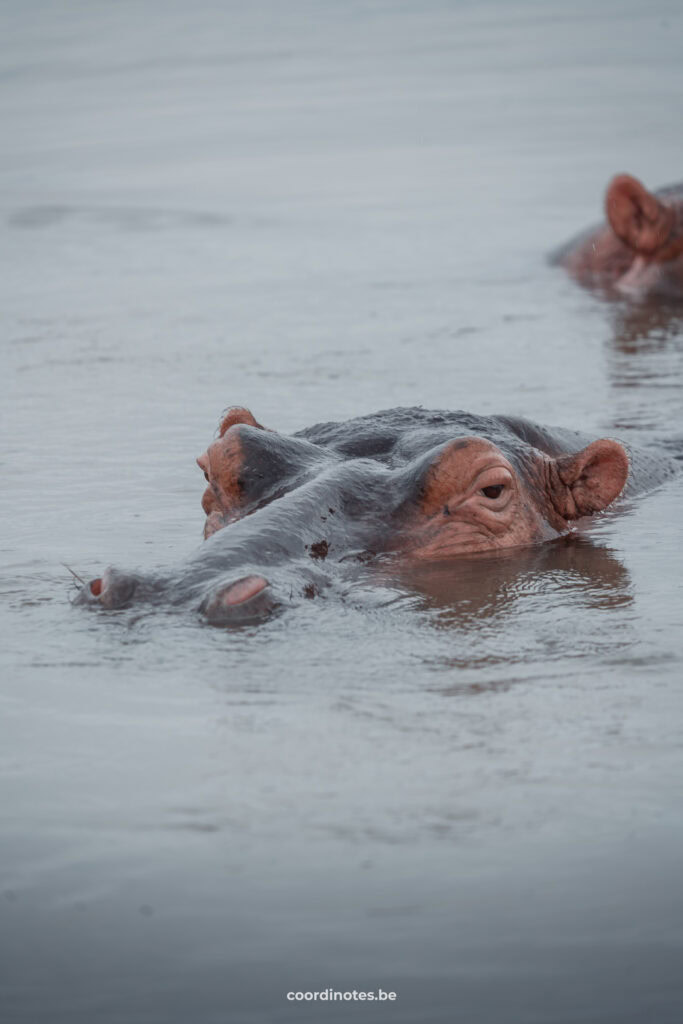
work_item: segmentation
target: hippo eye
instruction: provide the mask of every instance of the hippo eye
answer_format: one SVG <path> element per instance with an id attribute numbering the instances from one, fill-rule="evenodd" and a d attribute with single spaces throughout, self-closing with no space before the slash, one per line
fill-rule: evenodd
<path id="1" fill-rule="evenodd" d="M 489 499 L 495 499 L 499 498 L 505 488 L 505 484 L 496 484 L 498 485 L 493 485 L 482 488 L 481 493 Z"/>

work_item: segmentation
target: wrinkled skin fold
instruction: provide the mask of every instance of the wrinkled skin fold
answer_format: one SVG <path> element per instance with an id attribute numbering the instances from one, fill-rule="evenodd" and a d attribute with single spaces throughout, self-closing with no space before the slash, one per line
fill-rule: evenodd
<path id="1" fill-rule="evenodd" d="M 683 300 L 683 184 L 666 187 L 650 193 L 641 182 L 627 174 L 620 174 L 611 179 L 605 195 L 605 223 L 585 231 L 553 255 L 552 261 L 564 267 L 581 285 L 602 290 L 610 294 L 640 300 L 655 297 Z"/>
<path id="2" fill-rule="evenodd" d="M 501 416 L 481 417 L 462 412 L 432 412 L 421 409 L 393 409 L 341 423 L 322 423 L 288 437 L 262 427 L 248 410 L 236 406 L 223 415 L 217 437 L 197 460 L 207 483 L 202 498 L 205 544 L 177 568 L 160 574 L 127 574 L 111 569 L 82 588 L 80 602 L 107 609 L 164 601 L 172 605 L 193 607 L 213 625 L 244 625 L 260 620 L 292 600 L 315 597 L 324 591 L 332 576 L 378 560 L 407 566 L 451 562 L 457 574 L 459 558 L 535 545 L 565 535 L 576 521 L 603 511 L 625 492 L 632 494 L 653 488 L 678 471 L 674 461 L 661 453 L 631 449 L 611 438 L 591 439 L 572 431 L 540 427 L 524 420 Z"/>

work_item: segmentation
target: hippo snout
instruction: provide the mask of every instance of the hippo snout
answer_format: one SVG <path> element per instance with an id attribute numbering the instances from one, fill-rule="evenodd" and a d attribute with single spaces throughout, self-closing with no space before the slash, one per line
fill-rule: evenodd
<path id="1" fill-rule="evenodd" d="M 117 609 L 125 607 L 130 601 L 135 593 L 139 582 L 137 577 L 127 574 L 123 574 L 109 567 L 101 577 L 94 578 L 85 584 L 79 592 L 75 603 L 99 605 L 108 609 Z"/>
<path id="2" fill-rule="evenodd" d="M 250 575 L 232 582 L 209 595 L 201 604 L 200 611 L 205 617 L 208 623 L 215 626 L 239 626 L 261 621 L 273 611 L 277 604 L 268 580 L 259 575 Z"/>

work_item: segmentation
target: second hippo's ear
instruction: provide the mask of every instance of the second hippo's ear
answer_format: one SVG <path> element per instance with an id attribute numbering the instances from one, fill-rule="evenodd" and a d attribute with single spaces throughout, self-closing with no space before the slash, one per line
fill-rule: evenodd
<path id="1" fill-rule="evenodd" d="M 606 215 L 615 234 L 626 244 L 644 256 L 651 255 L 667 241 L 672 230 L 674 217 L 672 210 L 663 204 L 636 179 L 628 175 L 618 175 L 611 181 L 606 193 L 605 202 Z"/>
<path id="2" fill-rule="evenodd" d="M 264 429 L 262 425 L 256 421 L 251 412 L 247 408 L 234 406 L 228 408 L 223 412 L 218 433 L 219 437 L 223 437 L 229 428 L 236 424 L 246 424 L 260 429 Z"/>
<path id="3" fill-rule="evenodd" d="M 608 439 L 600 439 L 590 444 L 579 452 L 553 460 L 550 467 L 555 471 L 550 474 L 551 499 L 556 509 L 565 520 L 572 520 L 604 510 L 620 495 L 627 481 L 629 470 L 629 459 L 625 448 L 618 442 Z"/>

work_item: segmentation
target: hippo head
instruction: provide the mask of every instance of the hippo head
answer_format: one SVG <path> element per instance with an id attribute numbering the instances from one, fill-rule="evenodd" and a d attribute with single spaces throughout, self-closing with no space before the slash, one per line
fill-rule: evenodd
<path id="1" fill-rule="evenodd" d="M 354 547 L 364 540 L 371 549 L 421 562 L 531 544 L 567 532 L 572 521 L 605 509 L 621 492 L 627 480 L 630 462 L 622 444 L 602 438 L 566 455 L 534 446 L 531 425 L 503 418 L 470 417 L 465 414 L 437 414 L 432 424 L 423 410 L 395 410 L 343 424 L 324 424 L 288 438 L 262 428 L 247 409 L 231 409 L 221 423 L 218 437 L 197 461 L 208 483 L 202 499 L 206 538 L 288 496 L 287 510 L 295 508 L 295 493 L 300 495 L 301 515 L 314 518 L 317 532 L 337 506 L 335 531 L 330 524 L 316 543 L 309 535 L 311 522 L 294 523 L 294 530 L 309 538 L 308 547 L 343 556 L 353 533 Z M 291 514 L 283 523 L 293 524 Z"/>
<path id="2" fill-rule="evenodd" d="M 629 175 L 621 174 L 613 178 L 608 187 L 605 198 L 605 212 L 612 231 L 624 245 L 631 258 L 615 281 L 616 290 L 626 295 L 641 296 L 653 291 L 680 294 L 683 287 L 683 195 L 679 189 L 665 190 L 656 195 L 648 191 L 640 181 Z"/>
<path id="3" fill-rule="evenodd" d="M 205 543 L 180 569 L 159 577 L 129 576 L 110 569 L 83 589 L 83 599 L 109 609 L 133 602 L 167 599 L 176 605 L 192 603 L 214 625 L 242 624 L 262 618 L 289 596 L 313 597 L 337 575 L 345 576 L 361 563 L 412 567 L 528 546 L 567 533 L 572 521 L 605 509 L 622 491 L 629 473 L 629 459 L 622 445 L 608 438 L 587 443 L 572 432 L 551 432 L 522 420 L 415 409 L 395 409 L 341 423 L 319 424 L 288 437 L 262 427 L 247 409 L 232 408 L 224 416 L 215 439 L 197 461 L 207 484 L 202 498 Z"/>

